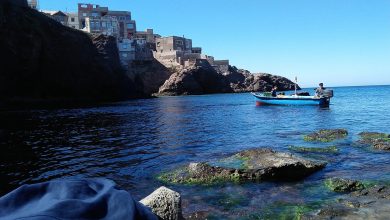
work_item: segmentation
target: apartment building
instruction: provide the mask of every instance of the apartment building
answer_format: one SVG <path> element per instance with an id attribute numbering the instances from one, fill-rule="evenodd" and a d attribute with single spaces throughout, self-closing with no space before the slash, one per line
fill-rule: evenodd
<path id="1" fill-rule="evenodd" d="M 107 14 L 108 15 L 114 17 L 118 20 L 119 28 L 119 40 L 124 39 L 133 39 L 136 32 L 136 23 L 135 21 L 131 19 L 131 12 L 125 11 L 111 11 L 109 10 Z"/>
<path id="2" fill-rule="evenodd" d="M 98 19 L 108 14 L 108 7 L 102 7 L 98 5 L 92 4 L 87 4 L 79 3 L 78 6 L 78 11 L 79 27 L 80 29 L 84 29 L 86 26 L 86 18 L 91 18 Z"/>
<path id="3" fill-rule="evenodd" d="M 27 0 L 28 6 L 31 8 L 38 10 L 39 6 L 38 8 L 38 0 Z"/>
<path id="4" fill-rule="evenodd" d="M 76 29 L 80 29 L 80 27 L 78 13 L 66 13 L 68 17 L 68 22 L 67 22 L 69 27 Z"/>
<path id="5" fill-rule="evenodd" d="M 113 36 L 117 38 L 119 34 L 119 28 L 117 18 L 106 15 L 102 17 L 86 17 L 85 20 L 85 30 L 89 33 L 103 34 L 109 36 Z"/>
<path id="6" fill-rule="evenodd" d="M 40 12 L 48 16 L 49 17 L 50 17 L 63 25 L 68 26 L 68 15 L 65 13 L 61 11 L 51 11 L 43 10 Z"/>

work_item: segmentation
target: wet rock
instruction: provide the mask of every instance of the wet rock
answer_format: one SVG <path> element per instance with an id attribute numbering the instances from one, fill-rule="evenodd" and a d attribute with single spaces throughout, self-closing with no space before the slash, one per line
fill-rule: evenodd
<path id="1" fill-rule="evenodd" d="M 307 141 L 313 141 L 326 142 L 330 142 L 335 140 L 344 138 L 348 135 L 348 131 L 344 129 L 322 129 L 318 131 L 304 136 L 304 140 Z"/>
<path id="2" fill-rule="evenodd" d="M 151 208 L 154 214 L 165 220 L 174 220 L 183 219 L 182 214 L 181 203 L 181 199 L 180 194 L 176 192 L 165 187 L 160 187 L 151 194 L 140 201 L 144 205 Z"/>
<path id="3" fill-rule="evenodd" d="M 270 149 L 252 149 L 240 152 L 228 158 L 225 158 L 224 161 L 231 161 L 232 165 L 231 167 L 228 163 L 223 163 L 223 167 L 219 166 L 214 166 L 207 163 L 191 163 L 187 166 L 176 170 L 172 172 L 165 173 L 159 176 L 159 179 L 165 181 L 173 183 L 196 184 L 213 184 L 225 182 L 261 181 L 290 181 L 302 179 L 325 167 L 326 163 L 317 161 L 307 160 L 289 153 L 277 152 Z"/>
<path id="4" fill-rule="evenodd" d="M 326 205 L 318 211 L 313 212 L 305 216 L 303 219 L 388 219 L 388 216 L 390 216 L 390 191 L 389 187 L 385 186 L 374 186 L 355 191 L 343 196 L 333 203 L 329 205 Z"/>
<path id="5" fill-rule="evenodd" d="M 289 150 L 297 152 L 306 153 L 304 152 L 319 153 L 338 153 L 339 151 L 339 149 L 335 146 L 331 146 L 323 148 L 316 147 L 312 147 L 294 146 L 289 146 Z"/>
<path id="6" fill-rule="evenodd" d="M 325 181 L 325 185 L 330 189 L 333 191 L 338 192 L 350 192 L 364 189 L 365 188 L 364 184 L 358 181 L 354 180 L 345 179 L 339 178 L 330 178 Z"/>
<path id="7" fill-rule="evenodd" d="M 361 137 L 359 141 L 360 143 L 370 145 L 372 148 L 380 150 L 384 150 L 389 151 L 390 149 L 390 134 L 375 132 L 363 132 L 358 135 Z"/>

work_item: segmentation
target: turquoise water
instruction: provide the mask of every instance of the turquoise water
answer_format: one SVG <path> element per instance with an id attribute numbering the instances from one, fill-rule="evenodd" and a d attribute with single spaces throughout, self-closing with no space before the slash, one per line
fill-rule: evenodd
<path id="1" fill-rule="evenodd" d="M 255 106 L 255 99 L 249 94 L 226 94 L 179 97 L 171 97 L 115 103 L 93 108 L 25 111 L 0 111 L 0 193 L 3 194 L 25 183 L 33 183 L 52 179 L 73 177 L 104 177 L 112 179 L 138 199 L 142 198 L 163 184 L 154 178 L 158 174 L 192 162 L 205 161 L 215 161 L 241 150 L 256 147 L 270 147 L 282 151 L 289 151 L 289 145 L 313 147 L 323 147 L 335 145 L 339 148 L 339 153 L 318 154 L 308 153 L 300 155 L 328 161 L 327 167 L 302 181 L 290 183 L 265 183 L 231 184 L 205 187 L 197 186 L 166 185 L 182 194 L 184 215 L 193 217 L 259 219 L 275 218 L 278 213 L 289 216 L 316 207 L 325 202 L 332 202 L 338 196 L 324 188 L 323 179 L 335 176 L 362 180 L 386 182 L 390 181 L 390 152 L 374 151 L 364 147 L 356 146 L 357 134 L 363 131 L 377 131 L 390 133 L 390 86 L 373 86 L 371 87 L 348 87 L 334 88 L 335 96 L 332 100 L 330 108 L 326 109 L 310 106 L 295 107 L 277 106 Z M 346 128 L 350 135 L 345 139 L 330 143 L 308 143 L 303 141 L 303 135 L 322 128 Z"/>

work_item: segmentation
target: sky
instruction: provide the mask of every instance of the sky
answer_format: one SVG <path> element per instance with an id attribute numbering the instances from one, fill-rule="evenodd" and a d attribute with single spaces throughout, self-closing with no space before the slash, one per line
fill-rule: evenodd
<path id="1" fill-rule="evenodd" d="M 230 59 L 230 64 L 254 73 L 263 72 L 284 76 L 290 79 L 298 78 L 298 84 L 304 87 L 313 87 L 322 82 L 327 86 L 389 85 L 390 85 L 390 0 L 163 0 L 84 0 L 80 3 L 91 3 L 109 7 L 110 10 L 124 10 L 132 12 L 132 19 L 137 21 L 137 30 L 143 30 L 147 28 L 153 28 L 155 32 L 163 36 L 184 36 L 193 40 L 193 46 L 200 46 L 205 54 L 211 55 L 218 59 Z M 41 10 L 59 10 L 76 13 L 78 0 L 39 0 Z"/>

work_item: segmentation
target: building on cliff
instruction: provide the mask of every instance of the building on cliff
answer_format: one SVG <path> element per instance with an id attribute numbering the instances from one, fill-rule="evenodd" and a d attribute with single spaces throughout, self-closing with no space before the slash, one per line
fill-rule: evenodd
<path id="1" fill-rule="evenodd" d="M 147 43 L 150 43 L 155 44 L 157 38 L 161 38 L 161 36 L 157 34 L 154 34 L 154 33 L 153 29 L 146 29 L 146 31 L 137 31 L 135 35 L 135 38 L 138 39 L 142 39 L 146 40 Z"/>
<path id="2" fill-rule="evenodd" d="M 75 29 L 80 29 L 79 20 L 78 13 L 66 13 L 68 17 L 68 26 Z"/>
<path id="3" fill-rule="evenodd" d="M 43 10 L 40 12 L 55 20 L 63 25 L 68 26 L 68 15 L 65 13 L 61 11 L 51 11 Z"/>
<path id="4" fill-rule="evenodd" d="M 119 34 L 118 38 L 119 40 L 124 39 L 132 39 L 134 36 L 136 32 L 136 23 L 135 21 L 131 19 L 131 12 L 127 11 L 113 11 L 109 10 L 107 14 L 108 15 L 117 19 L 119 24 Z"/>
<path id="5" fill-rule="evenodd" d="M 92 4 L 87 4 L 79 3 L 78 6 L 78 11 L 79 27 L 80 29 L 84 29 L 86 26 L 86 19 L 87 17 L 91 18 L 95 18 L 98 19 L 108 14 L 108 7 L 102 7 L 98 5 Z"/>
<path id="6" fill-rule="evenodd" d="M 223 73 L 228 72 L 229 64 L 229 60 L 215 60 L 214 57 L 202 54 L 202 47 L 192 47 L 192 40 L 182 37 L 172 36 L 170 37 L 164 37 L 156 39 L 156 49 L 153 53 L 154 58 L 161 62 L 164 65 L 168 67 L 175 66 L 187 66 L 194 65 L 201 60 L 207 60 L 210 65 L 219 72 Z"/>
<path id="7" fill-rule="evenodd" d="M 101 34 L 108 36 L 112 36 L 118 38 L 119 36 L 119 24 L 116 18 L 108 15 L 104 15 L 106 16 L 98 17 L 86 17 L 85 20 L 85 29 L 88 33 Z"/>
<path id="8" fill-rule="evenodd" d="M 27 0 L 28 6 L 31 8 L 38 10 L 39 9 L 38 0 Z"/>

